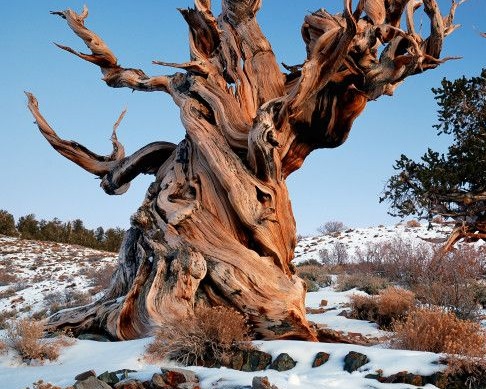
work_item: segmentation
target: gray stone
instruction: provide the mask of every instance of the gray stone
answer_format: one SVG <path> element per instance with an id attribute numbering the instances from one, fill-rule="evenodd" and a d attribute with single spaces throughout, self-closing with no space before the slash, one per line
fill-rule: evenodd
<path id="1" fill-rule="evenodd" d="M 229 367 L 233 369 L 247 372 L 264 370 L 271 362 L 272 358 L 270 354 L 264 352 L 259 350 L 240 350 L 234 354 Z"/>
<path id="2" fill-rule="evenodd" d="M 111 389 L 111 386 L 110 386 L 104 382 L 99 380 L 95 377 L 91 376 L 86 379 L 81 381 L 77 381 L 74 385 L 74 389 Z"/>
<path id="3" fill-rule="evenodd" d="M 297 362 L 292 359 L 287 353 L 282 353 L 277 356 L 277 357 L 271 364 L 269 368 L 280 372 L 289 370 L 295 367 Z"/>
<path id="4" fill-rule="evenodd" d="M 128 379 L 130 380 L 125 380 L 115 384 L 114 388 L 117 389 L 146 389 L 146 387 L 141 381 L 132 379 Z"/>
<path id="5" fill-rule="evenodd" d="M 312 365 L 313 368 L 321 366 L 326 363 L 329 359 L 330 358 L 330 354 L 323 352 L 318 352 L 315 357 L 313 362 Z"/>
<path id="6" fill-rule="evenodd" d="M 180 380 L 180 383 L 186 382 L 197 383 L 200 381 L 193 371 L 186 369 L 177 368 L 173 368 L 167 369 L 161 368 L 162 375 L 165 381 L 169 384 L 176 381 Z"/>
<path id="7" fill-rule="evenodd" d="M 369 358 L 365 355 L 361 353 L 353 351 L 351 351 L 345 356 L 344 361 L 344 367 L 343 369 L 348 372 L 351 373 L 357 370 L 369 362 Z"/>
<path id="8" fill-rule="evenodd" d="M 86 371 L 75 376 L 75 380 L 77 381 L 81 381 L 85 380 L 90 377 L 96 377 L 96 374 L 94 370 L 88 370 L 90 371 Z"/>
<path id="9" fill-rule="evenodd" d="M 100 374 L 97 378 L 102 381 L 110 385 L 113 385 L 119 382 L 120 380 L 115 372 L 111 372 L 105 371 L 104 373 Z"/>
<path id="10" fill-rule="evenodd" d="M 253 377 L 252 384 L 252 389 L 279 389 L 274 385 L 273 385 L 269 382 L 268 377 L 264 376 L 266 377 Z"/>

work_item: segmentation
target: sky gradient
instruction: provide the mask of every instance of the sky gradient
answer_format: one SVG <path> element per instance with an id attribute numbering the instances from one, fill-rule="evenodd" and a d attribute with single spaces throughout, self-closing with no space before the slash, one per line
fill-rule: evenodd
<path id="1" fill-rule="evenodd" d="M 2 74 L 0 129 L 2 136 L 0 142 L 0 207 L 17 217 L 34 212 L 38 219 L 58 217 L 62 220 L 81 218 L 89 228 L 114 226 L 129 227 L 129 217 L 141 203 L 152 177 L 146 176 L 137 178 L 127 193 L 121 196 L 107 196 L 99 186 L 99 180 L 56 153 L 39 133 L 27 108 L 24 91 L 31 91 L 38 99 L 41 112 L 62 138 L 75 140 L 98 154 L 111 153 L 110 135 L 113 125 L 124 108 L 129 110 L 117 132 L 129 155 L 149 142 L 160 140 L 179 142 L 184 135 L 177 107 L 165 93 L 145 93 L 107 87 L 100 79 L 101 73 L 97 67 L 55 47 L 51 42 L 57 42 L 81 51 L 87 50 L 81 40 L 73 34 L 61 18 L 49 15 L 49 11 L 70 8 L 80 12 L 85 1 L 35 0 L 19 0 L 2 5 L 4 16 L 0 29 L 1 70 Z M 399 222 L 387 215 L 387 205 L 378 203 L 379 194 L 393 171 L 392 166 L 402 153 L 417 159 L 429 147 L 441 151 L 446 150 L 449 139 L 437 137 L 432 127 L 436 119 L 436 107 L 431 88 L 439 86 L 442 78 L 477 75 L 486 64 L 486 39 L 480 37 L 479 31 L 486 31 L 486 0 L 470 0 L 459 7 L 455 21 L 463 26 L 447 38 L 442 56 L 463 56 L 462 60 L 450 61 L 431 71 L 409 78 L 396 91 L 393 97 L 381 97 L 377 102 L 370 102 L 355 124 L 347 142 L 337 149 L 317 150 L 306 161 L 301 169 L 289 177 L 288 183 L 299 233 L 310 234 L 327 220 L 340 220 L 350 227 L 362 227 Z M 188 59 L 187 26 L 176 9 L 192 5 L 191 1 L 182 0 L 104 1 L 87 1 L 90 13 L 85 25 L 100 35 L 116 55 L 121 66 L 140 68 L 150 75 L 174 73 L 173 69 L 152 65 L 151 61 L 183 62 Z M 305 51 L 299 29 L 306 13 L 322 7 L 337 13 L 342 7 L 342 2 L 335 0 L 265 0 L 258 19 L 276 54 L 278 61 L 290 64 L 303 63 Z M 450 0 L 438 0 L 443 12 L 450 6 Z M 216 13 L 220 5 L 216 0 L 212 5 Z"/>

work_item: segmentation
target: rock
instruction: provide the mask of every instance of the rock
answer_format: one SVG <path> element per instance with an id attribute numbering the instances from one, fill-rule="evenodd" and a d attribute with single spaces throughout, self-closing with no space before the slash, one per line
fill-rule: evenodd
<path id="1" fill-rule="evenodd" d="M 324 307 L 328 305 L 328 301 L 326 299 L 322 299 L 319 305 L 320 307 Z"/>
<path id="2" fill-rule="evenodd" d="M 153 388 L 154 389 L 163 389 L 167 387 L 167 384 L 163 378 L 164 377 L 160 374 L 154 373 L 151 380 L 151 385 Z"/>
<path id="3" fill-rule="evenodd" d="M 162 368 L 161 371 L 164 379 L 169 385 L 172 382 L 176 382 L 181 379 L 180 384 L 185 382 L 190 383 L 198 383 L 199 379 L 193 371 L 185 369 L 176 368 L 166 369 Z"/>
<path id="4" fill-rule="evenodd" d="M 252 389 L 278 389 L 275 385 L 271 385 L 269 381 L 268 382 L 268 377 L 253 377 L 252 384 Z"/>
<path id="5" fill-rule="evenodd" d="M 330 358 L 330 354 L 323 352 L 318 352 L 315 357 L 314 362 L 313 360 L 312 366 L 313 368 L 321 366 L 326 363 L 329 359 Z"/>
<path id="6" fill-rule="evenodd" d="M 132 372 L 136 372 L 136 370 L 126 369 L 123 369 L 112 372 L 115 373 L 117 375 L 121 375 L 121 379 L 123 380 L 128 378 L 128 374 Z"/>
<path id="7" fill-rule="evenodd" d="M 369 358 L 365 355 L 361 353 L 352 351 L 345 356 L 344 361 L 344 365 L 343 369 L 348 372 L 351 373 L 357 370 L 369 362 Z"/>
<path id="8" fill-rule="evenodd" d="M 86 371 L 77 375 L 76 375 L 74 379 L 77 381 L 81 381 L 85 380 L 90 377 L 96 377 L 96 374 L 94 370 L 88 370 L 90 371 Z"/>
<path id="9" fill-rule="evenodd" d="M 467 388 L 467 381 L 469 377 L 467 374 L 461 377 L 452 375 L 447 376 L 442 372 L 437 372 L 430 376 L 426 376 L 410 373 L 406 371 L 404 371 L 385 377 L 381 373 L 377 374 L 369 374 L 365 376 L 365 378 L 374 379 L 382 383 L 403 383 L 418 386 L 423 386 L 429 384 L 435 385 L 437 387 L 443 389 L 462 389 Z M 486 386 L 476 386 L 482 388 Z"/>
<path id="10" fill-rule="evenodd" d="M 195 373 L 189 370 L 175 368 L 171 369 L 161 369 L 163 374 L 154 374 L 150 383 L 150 389 L 167 389 L 171 388 L 184 389 L 199 389 L 199 381 Z"/>
<path id="11" fill-rule="evenodd" d="M 401 383 L 410 384 L 416 386 L 421 386 L 425 385 L 424 377 L 415 374 L 409 373 L 406 370 L 401 372 L 397 373 L 390 376 L 378 379 L 380 382 L 387 383 Z"/>
<path id="12" fill-rule="evenodd" d="M 112 386 L 120 381 L 120 380 L 115 372 L 111 372 L 105 371 L 104 373 L 100 374 L 97 378 L 102 381 Z"/>
<path id="13" fill-rule="evenodd" d="M 324 313 L 329 310 L 327 309 L 322 307 L 318 308 L 308 308 L 307 306 L 306 311 L 306 313 L 309 314 L 320 314 Z"/>
<path id="14" fill-rule="evenodd" d="M 89 376 L 88 378 L 81 381 L 77 381 L 74 385 L 74 389 L 111 389 L 111 386 L 110 386 L 104 382 L 99 380 L 94 376 Z"/>
<path id="15" fill-rule="evenodd" d="M 287 353 L 282 353 L 277 356 L 277 357 L 271 364 L 269 367 L 271 369 L 276 370 L 280 372 L 289 370 L 295 367 L 295 366 L 297 362 L 292 359 Z"/>
<path id="16" fill-rule="evenodd" d="M 132 379 L 128 379 L 115 384 L 113 388 L 118 389 L 146 389 L 150 387 L 148 385 L 144 385 L 141 381 Z"/>
<path id="17" fill-rule="evenodd" d="M 272 359 L 271 355 L 265 352 L 258 350 L 238 350 L 233 357 L 229 366 L 227 366 L 231 368 L 237 370 L 249 372 L 252 371 L 258 371 L 263 370 L 271 363 Z"/>

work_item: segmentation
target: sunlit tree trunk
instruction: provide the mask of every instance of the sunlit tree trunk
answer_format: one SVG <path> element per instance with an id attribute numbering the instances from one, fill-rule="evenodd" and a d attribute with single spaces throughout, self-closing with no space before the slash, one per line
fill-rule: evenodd
<path id="1" fill-rule="evenodd" d="M 269 43 L 255 20 L 262 0 L 223 0 L 220 17 L 213 16 L 209 0 L 195 0 L 195 8 L 181 10 L 190 34 L 190 61 L 182 64 L 154 62 L 184 70 L 169 76 L 148 77 L 142 70 L 120 67 L 115 56 L 99 36 L 84 26 L 87 8 L 80 15 L 70 10 L 54 13 L 67 20 L 69 26 L 87 45 L 92 53 L 83 54 L 64 46 L 60 47 L 100 67 L 105 82 L 112 87 L 126 87 L 140 91 L 160 91 L 170 94 L 180 110 L 187 137 L 177 145 L 155 141 L 127 158 L 116 136 L 117 121 L 112 137 L 114 153 L 105 157 L 97 155 L 77 143 L 60 139 L 40 113 L 35 96 L 28 94 L 30 108 L 42 133 L 56 150 L 88 171 L 102 178 L 102 187 L 108 194 L 120 194 L 127 190 L 130 181 L 142 172 L 156 176 L 143 203 L 135 215 L 120 252 L 119 265 L 108 292 L 101 300 L 88 306 L 54 315 L 47 326 L 51 329 L 70 328 L 76 333 L 89 332 L 104 333 L 118 339 L 131 339 L 149 334 L 165 321 L 191 315 L 196 304 L 229 306 L 246 314 L 257 337 L 316 339 L 315 332 L 305 318 L 305 284 L 295 274 L 292 264 L 296 242 L 295 223 L 285 181 L 314 149 L 337 147 L 345 141 L 355 118 L 361 113 L 368 101 L 392 92 L 406 77 L 435 67 L 443 61 L 439 59 L 443 38 L 455 28 L 452 21 L 456 3 L 446 18 L 441 17 L 435 0 L 424 0 L 424 8 L 431 21 L 430 36 L 424 39 L 414 31 L 413 17 L 418 4 L 404 0 L 361 0 L 354 11 L 350 0 L 344 1 L 344 11 L 336 16 L 321 10 L 305 16 L 302 32 L 308 55 L 302 65 L 286 66 L 286 73 L 281 70 Z M 400 21 L 403 13 L 407 13 L 407 27 L 401 30 Z M 379 46 L 385 47 L 378 57 Z"/>

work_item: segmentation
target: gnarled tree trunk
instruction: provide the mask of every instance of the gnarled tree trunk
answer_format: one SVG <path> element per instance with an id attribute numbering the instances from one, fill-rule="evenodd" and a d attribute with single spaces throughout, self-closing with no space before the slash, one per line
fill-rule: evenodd
<path id="1" fill-rule="evenodd" d="M 112 138 L 114 152 L 108 157 L 98 156 L 77 143 L 60 139 L 40 113 L 35 96 L 28 94 L 30 108 L 42 133 L 54 148 L 66 157 L 102 179 L 102 187 L 108 194 L 120 194 L 127 190 L 130 181 L 141 173 L 156 175 L 144 202 L 135 215 L 120 252 L 119 265 L 108 292 L 101 300 L 88 306 L 54 315 L 49 322 L 49 329 L 69 328 L 76 332 L 101 332 L 118 339 L 131 339 L 149 334 L 165 321 L 190 315 L 198 303 L 229 306 L 247 314 L 257 336 L 272 339 L 280 338 L 317 339 L 306 318 L 304 306 L 305 284 L 294 273 L 292 263 L 296 241 L 295 225 L 285 178 L 300 167 L 309 153 L 315 149 L 337 147 L 345 141 L 355 118 L 361 113 L 368 101 L 392 92 L 406 77 L 437 66 L 444 36 L 456 28 L 452 23 L 456 3 L 446 18 L 441 17 L 435 0 L 424 0 L 424 8 L 431 21 L 429 38 L 424 39 L 414 31 L 413 16 L 419 4 L 406 0 L 361 0 L 354 11 L 350 0 L 345 0 L 343 13 L 332 16 L 322 9 L 305 17 L 302 33 L 307 49 L 307 58 L 301 66 L 286 66 L 286 73 L 280 70 L 269 43 L 261 32 L 255 17 L 262 0 L 223 0 L 221 16 L 214 17 L 208 0 L 195 0 L 195 8 L 181 10 L 190 30 L 190 61 L 182 64 L 154 62 L 185 70 L 170 76 L 149 77 L 141 70 L 120 67 L 113 53 L 97 35 L 84 26 L 87 8 L 80 15 L 70 10 L 54 13 L 67 20 L 69 26 L 91 50 L 91 54 L 83 54 L 63 45 L 59 47 L 99 66 L 108 86 L 169 93 L 180 109 L 187 137 L 177 145 L 164 142 L 151 143 L 127 158 L 116 136 L 116 123 Z M 407 15 L 407 28 L 401 30 L 400 21 L 404 11 Z M 385 48 L 378 57 L 378 47 Z"/>

